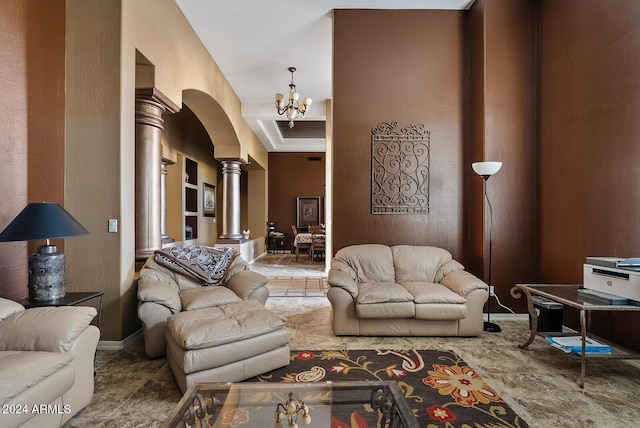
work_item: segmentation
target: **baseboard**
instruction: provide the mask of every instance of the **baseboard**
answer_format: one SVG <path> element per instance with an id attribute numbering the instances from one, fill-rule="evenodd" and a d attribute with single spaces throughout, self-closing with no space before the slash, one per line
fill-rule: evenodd
<path id="1" fill-rule="evenodd" d="M 98 341 L 97 351 L 112 350 L 121 350 L 125 349 L 129 346 L 139 341 L 143 340 L 143 329 L 138 330 L 123 340 L 121 341 Z"/>
<path id="2" fill-rule="evenodd" d="M 517 321 L 528 320 L 528 313 L 515 314 L 507 313 L 502 313 L 498 314 L 492 313 L 490 319 L 494 321 Z M 487 315 L 485 312 L 484 316 L 484 320 L 487 321 Z"/>

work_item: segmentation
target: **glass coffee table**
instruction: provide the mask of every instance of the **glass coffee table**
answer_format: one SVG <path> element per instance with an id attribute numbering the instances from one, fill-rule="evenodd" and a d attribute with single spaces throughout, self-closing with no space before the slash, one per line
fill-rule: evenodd
<path id="1" fill-rule="evenodd" d="M 581 359 L 581 371 L 579 385 L 583 389 L 586 375 L 586 362 L 587 358 L 603 357 L 612 358 L 635 359 L 640 358 L 639 354 L 597 337 L 598 341 L 611 345 L 611 354 L 589 354 L 585 352 L 586 337 L 594 337 L 590 334 L 591 316 L 592 312 L 600 311 L 640 312 L 640 306 L 626 304 L 624 305 L 599 303 L 592 303 L 580 297 L 579 290 L 583 289 L 583 285 L 553 284 L 517 284 L 511 290 L 511 295 L 515 298 L 519 298 L 524 294 L 527 299 L 528 310 L 531 321 L 531 329 L 529 339 L 523 344 L 518 346 L 522 349 L 527 348 L 533 341 L 537 335 L 563 335 L 559 333 L 552 333 L 538 332 L 538 316 L 533 303 L 532 295 L 539 296 L 579 310 L 580 324 L 581 329 L 578 333 L 582 340 L 582 349 L 579 355 Z M 564 335 L 576 335 L 575 331 Z"/>
<path id="2" fill-rule="evenodd" d="M 351 419 L 366 421 L 368 426 L 377 427 L 419 427 L 418 422 L 409 408 L 396 382 L 390 381 L 359 381 L 355 382 L 330 382 L 296 383 L 279 382 L 267 383 L 196 383 L 186 392 L 163 426 L 167 428 L 184 427 L 223 427 L 236 426 L 244 428 L 289 427 L 289 417 L 297 422 L 297 426 L 324 427 L 334 426 L 340 421 L 351 427 Z"/>

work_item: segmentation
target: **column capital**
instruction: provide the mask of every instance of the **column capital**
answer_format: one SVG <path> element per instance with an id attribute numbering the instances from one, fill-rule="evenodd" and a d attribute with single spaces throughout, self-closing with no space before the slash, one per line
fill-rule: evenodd
<path id="1" fill-rule="evenodd" d="M 181 108 L 177 105 L 161 92 L 155 88 L 137 88 L 135 91 L 135 95 L 136 101 L 140 100 L 151 101 L 155 102 L 159 104 L 167 111 L 173 113 L 177 113 Z"/>

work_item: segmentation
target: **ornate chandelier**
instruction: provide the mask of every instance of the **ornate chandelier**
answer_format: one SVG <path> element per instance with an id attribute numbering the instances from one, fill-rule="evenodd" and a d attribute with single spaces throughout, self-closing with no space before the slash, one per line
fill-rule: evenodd
<path id="1" fill-rule="evenodd" d="M 286 116 L 289 121 L 288 127 L 293 128 L 295 119 L 303 117 L 308 110 L 312 102 L 312 99 L 307 97 L 303 98 L 300 105 L 298 101 L 300 95 L 296 91 L 296 87 L 293 81 L 293 74 L 296 70 L 295 66 L 287 68 L 291 73 L 291 82 L 289 85 L 289 95 L 288 102 L 285 106 L 284 100 L 285 96 L 280 93 L 275 94 L 275 101 L 278 114 L 282 115 L 286 113 Z"/>

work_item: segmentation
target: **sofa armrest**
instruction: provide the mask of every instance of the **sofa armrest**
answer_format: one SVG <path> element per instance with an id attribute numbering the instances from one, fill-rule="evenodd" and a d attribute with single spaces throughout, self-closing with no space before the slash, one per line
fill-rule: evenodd
<path id="1" fill-rule="evenodd" d="M 438 269 L 435 274 L 434 278 L 434 282 L 439 283 L 441 282 L 442 278 L 446 276 L 455 271 L 466 269 L 462 264 L 455 260 L 451 259 L 442 264 Z"/>
<path id="2" fill-rule="evenodd" d="M 256 292 L 267 284 L 268 280 L 266 277 L 256 272 L 249 270 L 244 270 L 237 273 L 230 278 L 227 283 L 226 286 L 238 295 L 241 299 L 246 300 L 253 297 Z"/>
<path id="3" fill-rule="evenodd" d="M 82 332 L 86 330 L 97 313 L 96 309 L 92 307 L 76 306 L 67 306 L 65 307 L 46 307 L 34 308 L 17 312 L 11 315 L 0 322 L 0 350 L 31 351 L 68 352 L 72 347 L 75 341 Z"/>
<path id="4" fill-rule="evenodd" d="M 483 281 L 474 275 L 464 270 L 456 270 L 444 276 L 440 282 L 440 283 L 463 297 L 465 297 L 474 290 L 483 289 L 488 291 L 489 286 Z"/>
<path id="5" fill-rule="evenodd" d="M 137 293 L 138 299 L 141 303 L 145 302 L 154 303 L 167 307 L 172 313 L 180 312 L 182 308 L 181 300 L 178 292 L 167 283 L 155 279 L 147 278 L 140 278 L 138 281 L 138 289 Z"/>
<path id="6" fill-rule="evenodd" d="M 356 282 L 352 279 L 348 273 L 340 270 L 331 269 L 328 274 L 328 284 L 333 287 L 338 287 L 343 289 L 349 293 L 354 299 L 358 296 L 358 287 Z"/>
<path id="7" fill-rule="evenodd" d="M 460 295 L 465 297 L 474 290 L 479 289 L 488 289 L 488 285 L 484 282 L 472 274 L 464 270 L 456 270 L 449 273 L 443 277 L 440 283 Z"/>
<path id="8" fill-rule="evenodd" d="M 20 304 L 14 301 L 2 298 L 0 298 L 0 321 L 4 319 L 14 313 L 25 310 L 25 308 Z"/>

